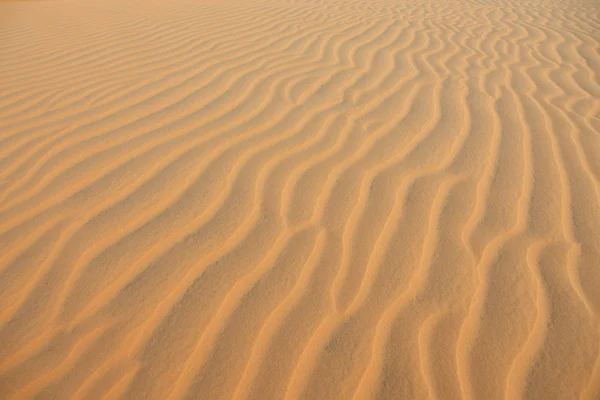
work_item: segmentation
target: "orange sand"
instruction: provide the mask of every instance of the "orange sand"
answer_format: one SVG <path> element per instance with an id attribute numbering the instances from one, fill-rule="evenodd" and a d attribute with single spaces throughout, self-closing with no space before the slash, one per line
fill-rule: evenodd
<path id="1" fill-rule="evenodd" d="M 580 0 L 322 0 L 172 0 L 55 0 L 0 3 L 0 399 L 9 399 L 424 399 L 600 399 L 600 2 Z"/>

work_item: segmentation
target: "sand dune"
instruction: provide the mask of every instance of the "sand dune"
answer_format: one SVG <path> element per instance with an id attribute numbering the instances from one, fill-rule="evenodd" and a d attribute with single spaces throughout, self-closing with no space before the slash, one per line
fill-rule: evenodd
<path id="1" fill-rule="evenodd" d="M 309 0 L 213 1 L 56 0 L 0 2 L 0 398 L 79 399 L 600 399 L 600 4 L 583 0 L 439 0 L 313 1 Z"/>

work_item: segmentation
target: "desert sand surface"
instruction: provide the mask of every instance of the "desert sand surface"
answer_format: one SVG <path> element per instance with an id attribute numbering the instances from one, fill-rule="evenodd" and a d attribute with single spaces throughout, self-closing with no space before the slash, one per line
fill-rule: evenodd
<path id="1" fill-rule="evenodd" d="M 512 399 L 600 399 L 600 2 L 580 0 L 256 0 L 134 0 L 55 0 L 0 3 L 0 399 Z"/>

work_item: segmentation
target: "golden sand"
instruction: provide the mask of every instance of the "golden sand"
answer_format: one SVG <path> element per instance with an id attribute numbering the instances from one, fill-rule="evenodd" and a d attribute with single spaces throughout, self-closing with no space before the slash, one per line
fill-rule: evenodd
<path id="1" fill-rule="evenodd" d="M 259 0 L 55 0 L 0 3 L 0 399 L 398 399 L 600 399 L 600 2 L 580 0 Z"/>

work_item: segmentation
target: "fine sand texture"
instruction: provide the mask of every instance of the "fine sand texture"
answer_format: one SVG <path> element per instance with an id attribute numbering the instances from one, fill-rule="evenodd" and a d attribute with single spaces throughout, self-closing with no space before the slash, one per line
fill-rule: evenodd
<path id="1" fill-rule="evenodd" d="M 331 399 L 481 399 L 600 400 L 600 2 L 589 0 L 58 0 L 0 2 L 0 399 L 268 400 Z"/>

